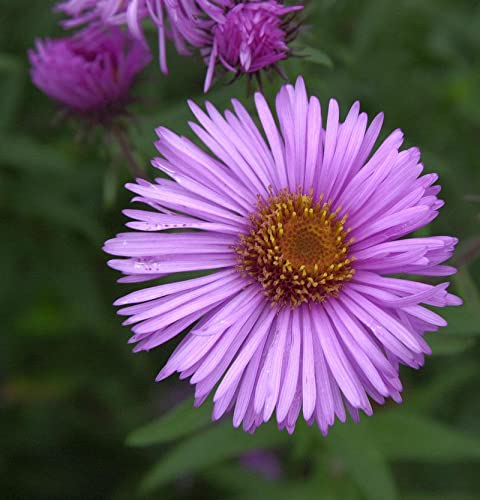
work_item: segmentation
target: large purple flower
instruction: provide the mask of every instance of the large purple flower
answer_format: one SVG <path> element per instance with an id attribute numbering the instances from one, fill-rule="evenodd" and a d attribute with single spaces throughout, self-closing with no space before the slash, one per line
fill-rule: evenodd
<path id="1" fill-rule="evenodd" d="M 36 40 L 36 48 L 29 51 L 29 57 L 31 65 L 31 78 L 35 85 L 53 99 L 61 103 L 70 111 L 98 121 L 107 121 L 117 114 L 123 112 L 129 98 L 129 91 L 136 76 L 151 60 L 150 52 L 144 45 L 116 27 L 106 28 L 94 24 L 71 37 L 51 40 Z"/>
<path id="2" fill-rule="evenodd" d="M 462 300 L 447 292 L 448 282 L 434 285 L 388 275 L 401 273 L 438 277 L 455 273 L 454 268 L 441 264 L 450 257 L 457 240 L 449 236 L 405 237 L 434 219 L 443 203 L 438 197 L 437 174 L 424 174 L 417 147 L 400 151 L 404 135 L 397 129 L 372 153 L 382 125 L 382 113 L 369 124 L 357 101 L 341 123 L 337 101 L 330 100 L 326 122 L 322 122 L 320 102 L 316 97 L 308 98 L 303 80 L 299 78 L 295 87 L 286 84 L 275 99 L 278 125 L 261 93 L 254 96 L 264 136 L 239 101 L 232 101 L 234 111 L 219 112 L 208 102 L 205 112 L 191 102 L 190 106 L 199 123 L 190 126 L 212 155 L 163 127 L 157 128 L 159 157 L 152 164 L 172 178 L 126 184 L 137 195 L 133 200 L 148 205 L 150 210 L 128 209 L 124 213 L 134 221 L 126 224 L 132 230 L 106 242 L 104 251 L 122 258 L 109 261 L 109 266 L 126 274 L 120 281 L 129 283 L 148 281 L 174 273 L 197 272 L 197 277 L 150 287 L 129 294 L 116 302 L 134 332 L 135 352 L 155 348 L 190 328 L 156 379 L 161 380 L 176 372 L 196 385 L 196 405 L 201 404 L 215 387 L 213 419 L 233 409 L 233 424 L 251 432 L 275 412 L 278 425 L 292 433 L 300 411 L 309 423 L 315 421 L 324 434 L 337 418 L 344 422 L 347 410 L 356 421 L 360 410 L 371 416 L 371 399 L 381 404 L 389 397 L 400 403 L 399 363 L 418 368 L 430 350 L 423 337 L 426 331 L 435 331 L 447 323 L 427 306 L 459 305 Z"/>
<path id="3" fill-rule="evenodd" d="M 141 28 L 141 21 L 148 16 L 158 28 L 160 65 L 163 72 L 167 74 L 166 49 L 165 39 L 167 35 L 172 38 L 178 52 L 187 56 L 197 49 L 208 65 L 205 87 L 205 91 L 209 90 L 217 65 L 238 76 L 245 74 L 258 76 L 260 71 L 272 68 L 278 69 L 277 63 L 290 55 L 289 44 L 297 34 L 297 25 L 294 19 L 295 13 L 304 7 L 300 5 L 285 6 L 283 1 L 266 0 L 129 0 L 121 2 L 117 0 L 68 0 L 57 5 L 57 9 L 72 17 L 62 23 L 66 27 L 73 27 L 84 23 L 102 21 L 108 24 L 127 24 L 132 34 L 139 39 L 144 40 Z"/>

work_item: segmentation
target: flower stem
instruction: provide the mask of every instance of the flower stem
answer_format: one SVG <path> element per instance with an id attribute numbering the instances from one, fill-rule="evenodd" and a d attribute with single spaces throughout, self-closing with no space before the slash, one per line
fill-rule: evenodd
<path id="1" fill-rule="evenodd" d="M 113 126 L 111 130 L 113 135 L 117 141 L 119 145 L 121 150 L 127 161 L 129 169 L 134 177 L 145 178 L 145 175 L 136 160 L 132 152 L 129 139 L 125 132 L 122 128 L 117 126 Z"/>

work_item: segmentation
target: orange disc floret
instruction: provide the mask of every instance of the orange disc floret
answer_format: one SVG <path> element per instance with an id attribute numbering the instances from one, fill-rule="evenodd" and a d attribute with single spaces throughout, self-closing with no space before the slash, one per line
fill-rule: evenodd
<path id="1" fill-rule="evenodd" d="M 303 303 L 314 302 L 322 302 L 326 297 L 337 294 L 344 284 L 352 278 L 354 271 L 351 265 L 353 259 L 349 254 L 348 250 L 353 240 L 348 238 L 349 230 L 345 228 L 346 218 L 338 219 L 339 209 L 332 211 L 329 202 L 323 204 L 322 197 L 314 203 L 312 194 L 293 193 L 285 189 L 275 195 L 271 193 L 267 200 L 259 198 L 256 212 L 250 215 L 250 232 L 240 236 L 240 243 L 234 248 L 238 255 L 240 272 L 258 280 L 269 299 L 280 307 L 288 305 L 293 309 Z"/>

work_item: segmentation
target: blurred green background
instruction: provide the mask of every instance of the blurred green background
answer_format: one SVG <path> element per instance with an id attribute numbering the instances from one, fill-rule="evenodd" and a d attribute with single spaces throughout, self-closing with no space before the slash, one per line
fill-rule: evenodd
<path id="1" fill-rule="evenodd" d="M 326 438 L 301 423 L 292 438 L 268 424 L 252 437 L 232 429 L 229 421 L 209 425 L 209 402 L 200 410 L 191 410 L 191 387 L 173 378 L 156 385 L 153 379 L 173 348 L 174 342 L 155 351 L 133 355 L 126 342 L 130 332 L 121 326 L 110 303 L 132 287 L 115 284 L 116 273 L 106 267 L 100 244 L 120 229 L 124 221 L 120 211 L 130 198 L 122 186 L 130 177 L 121 154 L 101 131 L 81 138 L 75 123 L 55 123 L 56 106 L 30 84 L 26 52 L 37 36 L 62 36 L 49 1 L 0 0 L 0 272 L 2 344 L 0 351 L 0 493 L 1 499 L 214 499 L 431 500 L 472 500 L 480 498 L 480 305 L 479 295 L 480 279 L 480 1 L 467 0 L 312 0 L 307 11 L 307 25 L 298 43 L 310 57 L 292 59 L 284 66 L 291 79 L 303 73 L 310 91 L 325 101 L 332 95 L 338 98 L 344 111 L 357 98 L 370 116 L 385 110 L 385 132 L 401 126 L 409 144 L 421 146 L 426 171 L 439 173 L 446 204 L 438 220 L 422 234 L 454 234 L 462 240 L 453 263 L 461 267 L 453 285 L 466 301 L 465 307 L 445 312 L 450 326 L 426 337 L 435 352 L 420 372 L 402 368 L 405 404 L 376 408 L 374 418 L 362 418 L 361 425 L 337 424 Z M 170 53 L 171 77 L 162 77 L 155 62 L 149 67 L 136 90 L 138 98 L 129 130 L 138 160 L 146 168 L 155 152 L 153 127 L 162 124 L 188 134 L 186 97 L 204 102 L 201 90 L 205 68 L 202 64 Z M 234 95 L 250 106 L 244 83 L 229 86 L 217 84 L 207 98 L 222 109 Z M 281 83 L 277 80 L 265 89 L 270 98 Z"/>

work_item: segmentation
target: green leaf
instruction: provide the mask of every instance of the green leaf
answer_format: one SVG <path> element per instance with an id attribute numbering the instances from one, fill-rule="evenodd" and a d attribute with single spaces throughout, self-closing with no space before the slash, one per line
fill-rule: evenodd
<path id="1" fill-rule="evenodd" d="M 455 284 L 459 294 L 464 301 L 464 305 L 453 308 L 449 308 L 442 312 L 442 316 L 448 321 L 448 326 L 441 330 L 442 334 L 456 335 L 480 335 L 480 294 L 474 281 L 467 268 L 461 268 L 453 278 Z"/>
<path id="2" fill-rule="evenodd" d="M 373 438 L 379 448 L 389 460 L 399 460 L 447 463 L 459 460 L 474 459 L 480 459 L 480 439 L 462 433 L 453 428 L 420 415 L 405 413 L 407 412 L 396 411 L 386 412 L 377 416 L 370 422 Z"/>
<path id="3" fill-rule="evenodd" d="M 399 498 L 393 476 L 386 459 L 386 454 L 378 445 L 365 422 L 359 425 L 349 424 L 333 426 L 326 440 L 326 445 L 332 449 L 344 463 L 351 476 L 368 500 L 394 500 Z"/>
<path id="4" fill-rule="evenodd" d="M 0 148 L 0 162 L 31 174 L 42 175 L 71 170 L 73 161 L 72 158 L 60 152 L 57 147 L 50 145 L 42 144 L 27 136 L 17 135 L 13 136 L 5 136 L 0 139 L 9 146 Z"/>
<path id="5" fill-rule="evenodd" d="M 165 455 L 152 469 L 143 480 L 141 488 L 145 491 L 150 491 L 177 478 L 206 469 L 221 462 L 253 449 L 272 447 L 285 443 L 289 437 L 285 432 L 280 432 L 275 424 L 265 426 L 257 430 L 254 435 L 250 435 L 238 429 L 233 428 L 231 421 L 226 421 L 220 424 L 215 424 L 206 431 L 192 437 L 176 446 Z"/>
<path id="6" fill-rule="evenodd" d="M 318 49 L 309 46 L 301 47 L 301 54 L 306 57 L 309 62 L 320 65 L 325 66 L 329 68 L 333 68 L 333 63 L 330 57 L 324 52 Z"/>
<path id="7" fill-rule="evenodd" d="M 10 73 L 18 70 L 23 66 L 23 62 L 18 56 L 7 53 L 0 53 L 0 73 Z"/>
<path id="8" fill-rule="evenodd" d="M 23 71 L 22 65 L 19 60 L 12 57 L 7 54 L 0 54 L 0 73 L 1 77 L 0 84 L 0 108 L 2 112 L 0 115 L 0 130 L 5 131 L 12 125 L 16 114 L 21 104 L 26 81 L 26 71 Z"/>
<path id="9" fill-rule="evenodd" d="M 283 475 L 282 479 L 272 479 L 265 477 L 259 472 L 255 472 L 246 468 L 242 463 L 231 463 L 227 464 L 220 464 L 214 468 L 203 474 L 213 485 L 219 486 L 232 494 L 234 499 L 263 500 L 266 498 L 275 498 L 275 500 L 291 500 L 293 497 L 296 500 L 309 500 L 321 496 L 322 500 L 328 500 L 325 489 L 325 484 L 319 485 L 310 480 L 303 478 L 296 480 L 287 480 Z"/>
<path id="10" fill-rule="evenodd" d="M 440 330 L 439 335 L 463 336 L 461 335 L 473 336 L 480 335 L 480 309 L 475 308 L 471 303 L 465 303 L 464 305 L 457 307 L 451 307 L 441 311 L 441 315 L 448 323 L 448 325 Z"/>
<path id="11" fill-rule="evenodd" d="M 18 202 L 17 212 L 29 218 L 47 221 L 71 230 L 75 230 L 89 238 L 93 245 L 98 245 L 104 236 L 103 231 L 96 220 L 92 218 L 90 214 L 77 205 L 74 201 L 68 199 L 64 196 L 53 197 L 49 192 L 36 189 L 29 185 L 22 193 L 12 193 L 12 199 Z M 28 204 L 21 204 L 21 199 L 31 193 Z"/>
<path id="12" fill-rule="evenodd" d="M 211 420 L 211 405 L 204 404 L 198 408 L 194 408 L 191 400 L 188 399 L 177 406 L 171 411 L 162 416 L 158 419 L 131 433 L 127 438 L 127 444 L 131 446 L 140 447 L 162 444 L 181 438 L 198 430 L 207 425 Z"/>
<path id="13" fill-rule="evenodd" d="M 476 285 L 474 281 L 467 268 L 466 267 L 459 269 L 453 279 L 453 281 L 458 289 L 458 293 L 462 296 L 466 304 L 473 307 L 480 315 L 480 294 Z"/>
<path id="14" fill-rule="evenodd" d="M 457 491 L 454 493 L 439 493 L 437 492 L 433 493 L 431 492 L 427 493 L 423 492 L 419 493 L 412 493 L 405 495 L 404 500 L 478 500 L 477 496 L 466 494 L 462 494 Z"/>
<path id="15" fill-rule="evenodd" d="M 417 387 L 413 389 L 408 399 L 404 404 L 409 409 L 414 408 L 415 412 L 424 412 L 430 410 L 436 403 L 445 403 L 449 393 L 460 390 L 462 385 L 476 375 L 477 371 L 477 366 L 472 362 L 468 363 L 456 364 L 448 369 L 444 370 L 429 383 Z"/>
<path id="16" fill-rule="evenodd" d="M 434 334 L 428 337 L 427 336 L 428 343 L 432 350 L 435 356 L 440 355 L 450 355 L 459 354 L 475 345 L 476 339 L 471 336 L 461 336 L 445 335 L 441 332 L 438 334 Z"/>

